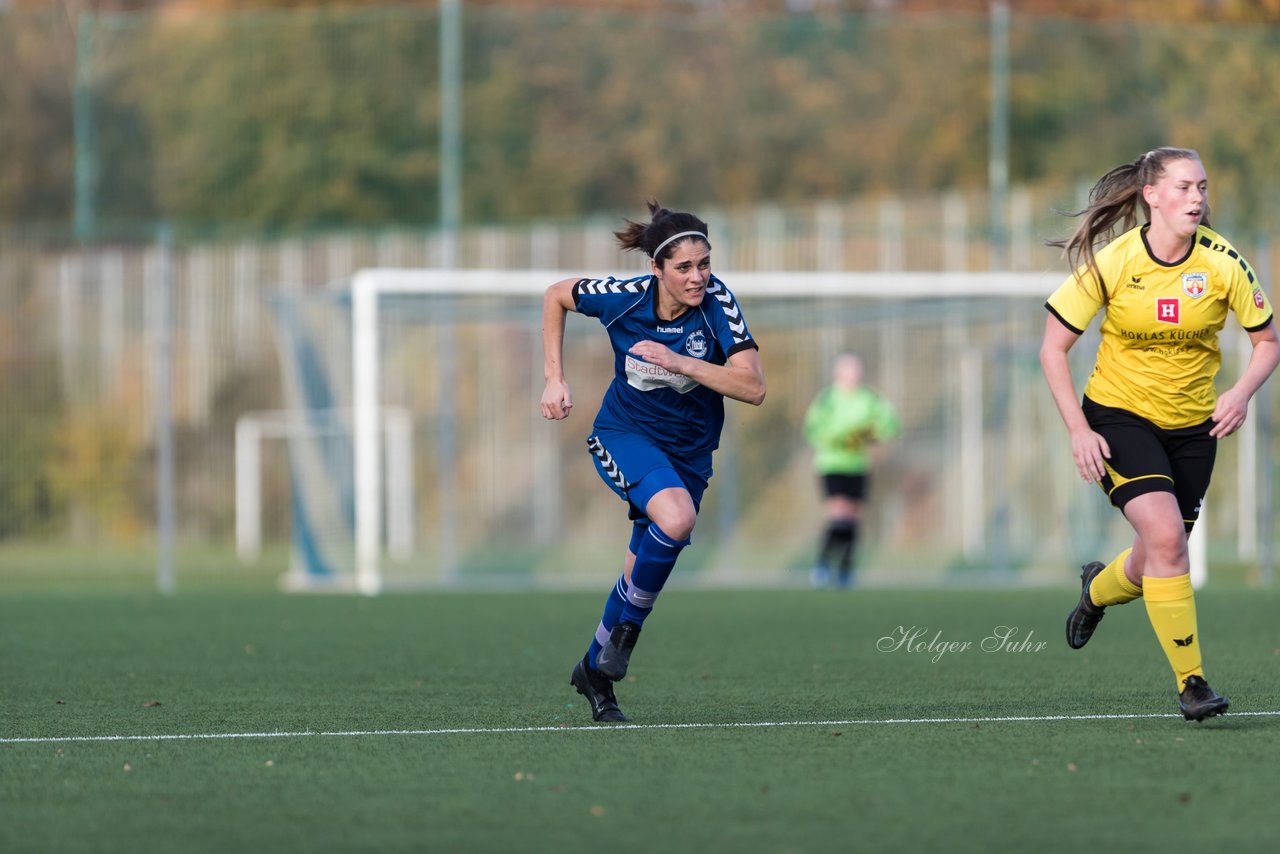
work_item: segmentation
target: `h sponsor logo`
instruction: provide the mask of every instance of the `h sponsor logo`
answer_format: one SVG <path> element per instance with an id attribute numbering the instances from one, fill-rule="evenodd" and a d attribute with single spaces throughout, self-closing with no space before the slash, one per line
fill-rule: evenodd
<path id="1" fill-rule="evenodd" d="M 1158 298 L 1156 301 L 1156 319 L 1160 322 L 1175 324 L 1180 324 L 1180 298 Z"/>

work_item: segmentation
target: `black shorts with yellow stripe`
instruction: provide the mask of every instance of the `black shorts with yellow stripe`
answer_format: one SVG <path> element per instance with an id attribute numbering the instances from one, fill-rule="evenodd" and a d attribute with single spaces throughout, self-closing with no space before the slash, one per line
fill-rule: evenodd
<path id="1" fill-rule="evenodd" d="M 1153 492 L 1169 492 L 1175 495 L 1188 534 L 1198 518 L 1202 501 L 1208 488 L 1216 456 L 1217 440 L 1208 434 L 1214 425 L 1212 419 L 1190 427 L 1167 430 L 1127 410 L 1101 405 L 1085 397 L 1082 403 L 1083 412 L 1091 428 L 1105 439 L 1112 453 L 1105 461 L 1106 474 L 1099 483 L 1113 504 L 1123 511 L 1125 504 L 1137 496 Z"/>

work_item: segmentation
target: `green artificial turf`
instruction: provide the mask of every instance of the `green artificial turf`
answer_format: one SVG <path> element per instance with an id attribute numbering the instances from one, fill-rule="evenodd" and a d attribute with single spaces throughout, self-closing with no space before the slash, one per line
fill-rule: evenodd
<path id="1" fill-rule="evenodd" d="M 1280 724 L 1280 713 L 1280 641 L 1273 630 L 1280 593 L 1239 587 L 1208 588 L 1197 596 L 1209 681 L 1232 699 L 1232 714 L 1198 725 L 1177 718 L 1173 681 L 1140 603 L 1111 610 L 1088 649 L 1071 652 L 1060 636 L 1074 590 L 667 590 L 648 622 L 618 696 L 635 726 L 595 725 L 567 678 L 593 632 L 608 584 L 597 593 L 439 593 L 380 597 L 291 596 L 260 590 L 213 590 L 167 598 L 148 593 L 10 591 L 0 596 L 0 851 L 797 851 L 1057 851 L 1100 850 L 1161 851 L 1195 842 L 1230 851 L 1275 850 L 1280 834 L 1272 823 Z M 1017 650 L 982 650 L 1001 627 L 1016 627 Z M 893 647 L 901 629 L 934 646 L 934 650 Z M 939 642 L 971 645 L 936 655 Z M 1096 714 L 1132 717 L 1047 720 Z"/>

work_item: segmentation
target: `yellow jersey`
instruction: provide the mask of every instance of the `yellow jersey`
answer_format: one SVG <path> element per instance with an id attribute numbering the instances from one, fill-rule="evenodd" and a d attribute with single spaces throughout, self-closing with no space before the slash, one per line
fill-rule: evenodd
<path id="1" fill-rule="evenodd" d="M 1214 380 L 1222 362 L 1218 338 L 1230 309 L 1246 331 L 1264 329 L 1272 320 L 1272 308 L 1251 267 L 1229 243 L 1207 226 L 1200 226 L 1185 257 L 1171 264 L 1154 258 L 1146 241 L 1146 225 L 1124 233 L 1097 252 L 1095 258 L 1102 280 L 1101 284 L 1087 268 L 1067 279 L 1049 298 L 1045 307 L 1070 329 L 1081 335 L 1100 309 L 1105 310 L 1097 361 L 1083 393 L 1098 404 L 1125 409 L 1170 430 L 1202 423 L 1212 415 L 1217 398 Z"/>

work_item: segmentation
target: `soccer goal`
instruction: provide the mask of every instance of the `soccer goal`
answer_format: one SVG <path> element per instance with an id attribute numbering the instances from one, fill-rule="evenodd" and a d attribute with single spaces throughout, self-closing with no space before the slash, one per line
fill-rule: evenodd
<path id="1" fill-rule="evenodd" d="M 783 585 L 806 579 L 821 521 L 816 478 L 799 428 L 809 401 L 827 381 L 832 358 L 846 349 L 862 355 L 869 381 L 900 410 L 905 431 L 878 451 L 859 577 L 872 584 L 1060 583 L 1066 567 L 1122 549 L 1128 529 L 1100 496 L 1081 485 L 1037 363 L 1046 296 L 1059 282 L 1058 274 L 731 272 L 718 273 L 738 298 L 765 363 L 769 397 L 761 408 L 730 403 L 715 472 L 677 583 Z M 281 348 L 293 406 L 350 410 L 350 426 L 340 463 L 312 466 L 317 478 L 348 508 L 349 549 L 327 549 L 350 557 L 328 569 L 365 593 L 408 587 L 588 585 L 617 572 L 628 531 L 624 508 L 598 483 L 585 446 L 596 407 L 611 377 L 613 355 L 596 321 L 571 315 L 566 329 L 565 366 L 576 404 L 569 419 L 554 423 L 541 419 L 538 404 L 542 389 L 541 304 L 547 286 L 577 273 L 554 271 L 368 269 L 324 295 L 294 295 L 277 312 L 291 343 Z M 386 419 L 391 411 L 408 412 L 413 461 L 393 464 Z M 1092 364 L 1095 331 L 1071 354 L 1080 388 Z M 410 495 L 392 505 L 387 488 L 393 476 Z M 311 526 L 317 543 L 338 536 L 327 526 Z M 391 538 L 402 523 L 409 527 L 402 549 Z M 316 437 L 291 436 L 289 442 L 316 442 Z"/>
<path id="2" fill-rule="evenodd" d="M 291 482 L 291 510 L 293 519 L 289 570 L 281 580 L 283 590 L 355 589 L 355 577 L 348 568 L 354 563 L 353 539 L 341 488 L 334 489 L 331 472 L 351 456 L 352 416 L 351 410 L 293 410 L 247 412 L 237 418 L 235 429 L 235 525 L 237 554 L 243 564 L 251 564 L 259 560 L 263 538 L 263 471 L 267 446 L 282 446 L 287 455 Z M 409 411 L 399 407 L 385 407 L 380 414 L 385 509 L 386 553 L 391 560 L 407 560 L 413 549 L 412 429 Z M 320 488 L 307 489 L 309 483 Z"/>

